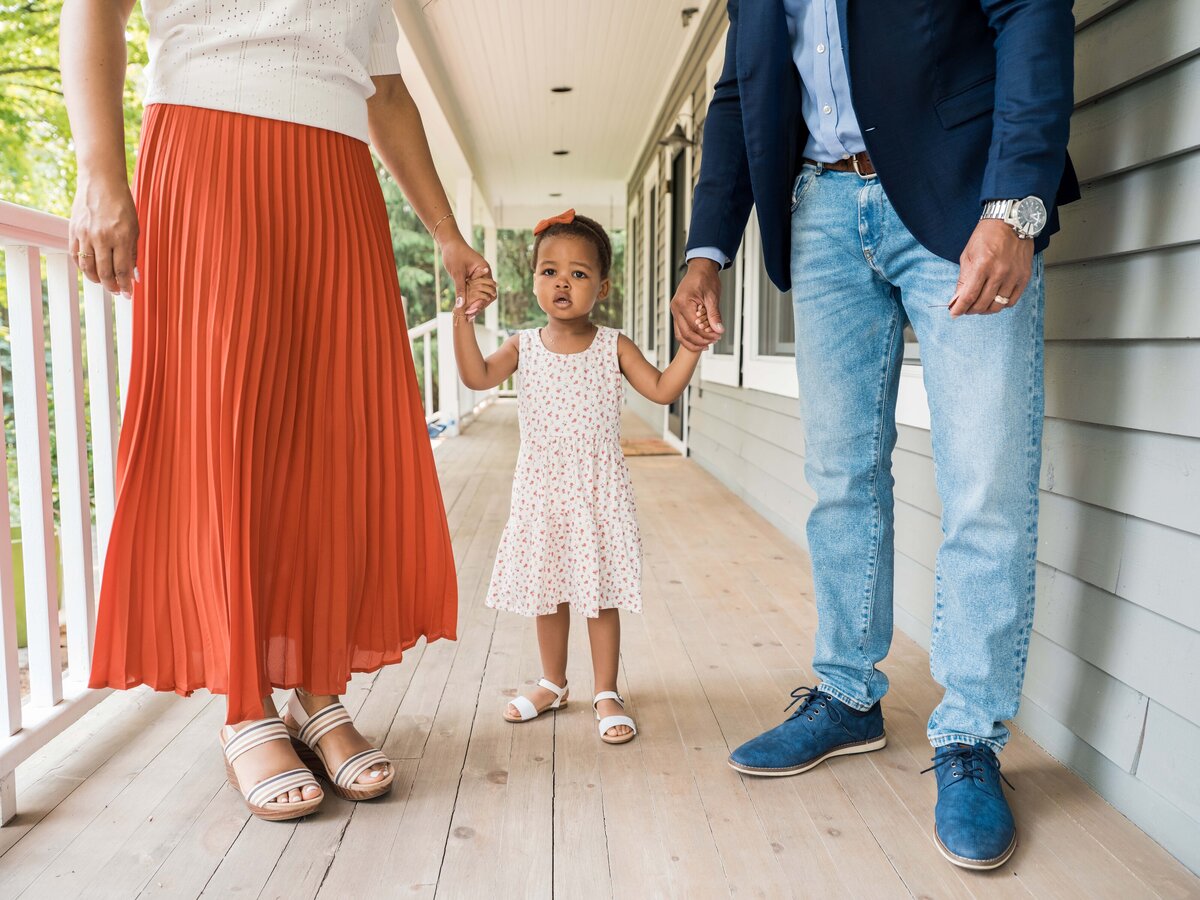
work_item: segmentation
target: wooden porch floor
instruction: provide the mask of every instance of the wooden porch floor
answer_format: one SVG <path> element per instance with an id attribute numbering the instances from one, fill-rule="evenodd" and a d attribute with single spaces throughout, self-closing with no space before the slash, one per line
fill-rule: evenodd
<path id="1" fill-rule="evenodd" d="M 963 872 L 942 861 L 931 838 L 934 781 L 918 774 L 930 755 L 923 725 L 939 694 L 920 647 L 899 634 L 886 667 L 894 686 L 885 707 L 890 744 L 879 753 L 836 760 L 798 778 L 745 780 L 725 766 L 728 749 L 779 721 L 790 689 L 813 681 L 807 668 L 815 619 L 803 553 L 694 464 L 679 457 L 631 459 L 646 544 L 645 615 L 625 617 L 623 687 L 642 734 L 624 748 L 601 745 L 586 701 L 591 681 L 584 627 L 574 629 L 570 680 L 577 690 L 569 710 L 517 727 L 499 716 L 504 701 L 540 675 L 532 623 L 484 609 L 482 600 L 504 516 L 517 442 L 514 405 L 502 403 L 487 410 L 468 432 L 438 448 L 439 463 L 459 565 L 462 599 L 460 641 L 415 648 L 399 666 L 356 679 L 346 700 L 364 733 L 382 746 L 398 767 L 397 787 L 387 800 L 354 806 L 329 796 L 320 814 L 299 824 L 268 824 L 249 817 L 238 795 L 226 785 L 216 738 L 224 707 L 206 694 L 184 699 L 140 690 L 114 695 L 18 771 L 19 817 L 0 831 L 0 897 L 179 897 L 362 898 L 407 896 L 537 898 L 788 896 L 820 897 L 1198 897 L 1200 881 L 1075 777 L 1019 733 L 1003 757 L 1023 838 L 1011 865 L 987 876 Z"/>

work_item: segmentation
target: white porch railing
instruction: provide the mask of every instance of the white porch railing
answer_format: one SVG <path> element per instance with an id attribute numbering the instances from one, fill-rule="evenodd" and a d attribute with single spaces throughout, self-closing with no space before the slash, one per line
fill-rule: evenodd
<path id="1" fill-rule="evenodd" d="M 438 314 L 436 321 L 439 357 L 439 402 L 438 419 L 445 427 L 447 436 L 456 435 L 467 427 L 480 410 L 500 395 L 500 390 L 475 391 L 465 387 L 458 378 L 454 352 L 453 335 L 454 322 L 452 313 L 443 312 Z M 476 321 L 474 326 L 476 338 L 484 354 L 488 355 L 498 349 L 501 339 L 500 332 Z"/>
<path id="2" fill-rule="evenodd" d="M 0 201 L 0 242 L 4 249 L 9 320 L 30 697 L 22 703 L 17 638 L 6 442 L 0 442 L 0 468 L 4 473 L 0 497 L 0 667 L 3 678 L 0 713 L 0 824 L 15 816 L 15 767 L 102 699 L 107 692 L 87 689 L 95 618 L 92 500 L 95 505 L 95 541 L 102 560 L 115 506 L 115 463 L 119 423 L 118 402 L 128 378 L 127 352 L 120 359 L 121 394 L 117 390 L 117 347 L 129 348 L 131 305 L 117 302 L 102 287 L 84 282 L 82 323 L 78 272 L 68 247 L 68 220 Z M 59 515 L 56 524 L 51 460 L 50 407 L 46 359 L 45 314 L 48 307 Z M 64 676 L 60 645 L 61 622 L 66 621 L 68 668 Z M 88 470 L 87 420 L 90 413 L 94 492 Z M 82 346 L 86 330 L 86 394 Z M 43 295 L 43 266 L 48 297 Z"/>
<path id="3" fill-rule="evenodd" d="M 422 345 L 421 366 L 419 374 L 427 423 L 433 424 L 439 417 L 434 392 L 436 383 L 433 368 L 433 342 L 437 335 L 437 319 L 433 318 L 415 327 L 409 329 L 408 333 L 414 361 L 418 358 L 418 342 Z"/>

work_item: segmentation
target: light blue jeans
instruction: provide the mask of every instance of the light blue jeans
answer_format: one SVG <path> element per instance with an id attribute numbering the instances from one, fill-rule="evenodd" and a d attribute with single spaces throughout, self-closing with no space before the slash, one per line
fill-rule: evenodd
<path id="1" fill-rule="evenodd" d="M 954 742 L 984 743 L 999 751 L 1009 736 L 1003 721 L 1017 714 L 1032 624 L 1043 403 L 1043 269 L 1040 255 L 1035 257 L 1032 279 L 1016 306 L 994 315 L 951 318 L 946 307 L 955 291 L 959 267 L 923 248 L 900 220 L 878 181 L 805 165 L 793 193 L 793 290 L 801 406 L 807 444 L 805 474 L 818 499 L 807 526 L 819 620 L 813 664 L 824 690 L 853 707 L 867 710 L 885 695 L 889 680 L 876 666 L 888 653 L 893 631 L 894 506 L 891 458 L 897 438 L 895 416 L 905 325 L 911 323 L 918 338 L 931 417 L 937 489 L 941 499 L 943 541 L 938 553 L 930 655 L 932 675 L 946 689 L 927 726 L 934 747 Z"/>

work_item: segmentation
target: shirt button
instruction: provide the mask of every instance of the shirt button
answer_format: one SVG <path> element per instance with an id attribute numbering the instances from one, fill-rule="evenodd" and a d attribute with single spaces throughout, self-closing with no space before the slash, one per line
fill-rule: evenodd
<path id="1" fill-rule="evenodd" d="M 829 105 L 825 105 L 823 108 L 823 113 L 827 115 L 832 113 L 832 107 Z"/>
<path id="2" fill-rule="evenodd" d="M 822 43 L 817 45 L 817 53 L 824 53 L 826 49 L 825 45 Z"/>

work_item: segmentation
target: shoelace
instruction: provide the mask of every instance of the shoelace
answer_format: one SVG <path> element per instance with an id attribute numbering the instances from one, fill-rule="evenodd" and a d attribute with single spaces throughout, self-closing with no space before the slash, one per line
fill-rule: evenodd
<path id="1" fill-rule="evenodd" d="M 1010 789 L 1016 789 L 1001 771 L 999 761 L 992 753 L 987 753 L 981 745 L 958 744 L 949 751 L 932 758 L 933 765 L 923 770 L 921 774 L 930 772 L 949 764 L 953 773 L 958 777 L 973 779 L 979 784 L 984 785 L 988 767 L 993 769 Z M 961 776 L 957 775 L 961 770 Z"/>
<path id="2" fill-rule="evenodd" d="M 821 692 L 816 688 L 800 687 L 791 692 L 792 700 L 784 710 L 786 712 L 797 706 L 795 710 L 789 718 L 793 719 L 805 714 L 810 722 L 823 710 L 828 711 L 830 719 L 836 723 L 841 723 L 842 717 L 839 711 L 833 706 L 828 703 L 829 697 Z"/>

